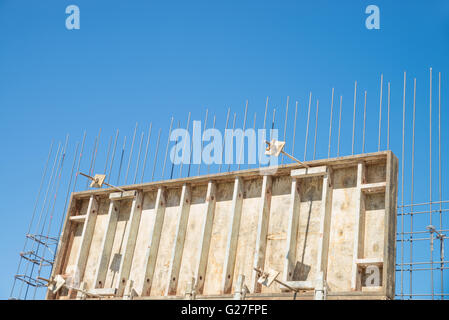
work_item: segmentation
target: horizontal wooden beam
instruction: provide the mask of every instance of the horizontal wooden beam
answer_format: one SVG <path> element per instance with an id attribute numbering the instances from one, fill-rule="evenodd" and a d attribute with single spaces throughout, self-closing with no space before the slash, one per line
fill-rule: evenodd
<path id="1" fill-rule="evenodd" d="M 378 182 L 380 183 L 362 184 L 361 187 L 362 192 L 367 193 L 384 193 L 386 189 L 386 182 Z"/>
<path id="2" fill-rule="evenodd" d="M 84 223 L 85 220 L 87 215 L 77 215 L 73 216 L 70 216 L 69 219 L 71 222 L 78 223 Z"/>
<path id="3" fill-rule="evenodd" d="M 291 175 L 292 177 L 301 178 L 311 177 L 318 176 L 322 176 L 326 174 L 327 174 L 327 166 L 320 166 L 318 167 L 314 167 L 297 169 L 291 171 Z"/>
<path id="4" fill-rule="evenodd" d="M 114 192 L 109 195 L 109 199 L 112 200 L 117 200 L 132 199 L 136 197 L 137 193 L 137 191 L 136 190 L 132 190 L 130 191 L 118 192 Z"/>

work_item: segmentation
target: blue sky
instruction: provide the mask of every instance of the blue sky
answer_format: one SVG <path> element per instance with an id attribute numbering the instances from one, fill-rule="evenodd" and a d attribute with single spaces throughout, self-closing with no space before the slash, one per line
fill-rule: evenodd
<path id="1" fill-rule="evenodd" d="M 428 201 L 428 108 L 429 66 L 434 70 L 434 101 L 437 101 L 436 76 L 441 70 L 443 77 L 443 96 L 442 123 L 448 122 L 447 99 L 449 60 L 449 1 L 443 1 L 220 1 L 114 1 L 58 0 L 36 1 L 0 0 L 0 135 L 2 139 L 0 163 L 0 208 L 3 226 L 0 239 L 0 299 L 8 297 L 33 206 L 50 143 L 62 141 L 70 133 L 70 143 L 79 142 L 85 129 L 87 133 L 87 147 L 91 147 L 100 127 L 102 131 L 101 145 L 106 149 L 109 137 L 118 129 L 130 139 L 136 122 L 146 132 L 149 122 L 163 130 L 161 144 L 164 148 L 171 115 L 184 126 L 188 112 L 192 112 L 192 119 L 203 120 L 206 107 L 217 116 L 217 127 L 223 128 L 228 106 L 237 114 L 237 123 L 241 128 L 245 99 L 249 101 L 249 121 L 257 111 L 257 126 L 261 126 L 266 96 L 270 97 L 269 111 L 275 106 L 279 113 L 276 126 L 283 130 L 286 97 L 290 96 L 289 134 L 291 135 L 294 101 L 298 100 L 300 106 L 295 156 L 302 158 L 305 112 L 309 90 L 320 100 L 319 130 L 317 152 L 319 158 L 326 158 L 331 89 L 335 88 L 336 97 L 343 96 L 342 154 L 351 153 L 352 115 L 354 81 L 358 80 L 356 140 L 356 154 L 361 152 L 362 99 L 364 90 L 368 91 L 367 124 L 367 151 L 377 151 L 377 138 L 380 74 L 391 83 L 391 148 L 400 158 L 402 135 L 402 90 L 403 72 L 407 70 L 406 154 L 410 154 L 411 105 L 413 77 L 418 81 L 416 143 L 418 168 L 415 173 L 417 187 L 415 200 Z M 79 5 L 81 13 L 81 30 L 67 30 L 65 26 L 65 7 L 71 4 Z M 380 9 L 380 30 L 367 30 L 365 26 L 365 7 L 375 3 Z M 386 149 L 386 127 L 382 126 L 382 149 Z M 448 179 L 448 166 L 443 164 L 443 181 Z M 443 126 L 442 133 L 443 143 L 449 134 L 447 127 Z M 104 163 L 105 155 L 99 154 L 98 163 Z M 332 152 L 334 157 L 336 138 L 334 134 Z M 416 288 L 428 290 L 424 282 Z M 433 158 L 436 162 L 438 154 L 434 147 Z M 448 153 L 443 147 L 443 159 Z M 384 94 L 384 113 L 387 100 Z"/>

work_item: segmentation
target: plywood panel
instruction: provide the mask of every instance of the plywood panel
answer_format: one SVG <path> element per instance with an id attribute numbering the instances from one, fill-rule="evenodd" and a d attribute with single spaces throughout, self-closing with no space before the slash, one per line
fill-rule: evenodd
<path id="1" fill-rule="evenodd" d="M 198 187 L 192 188 L 192 198 L 189 216 L 185 238 L 184 247 L 181 264 L 177 289 L 177 295 L 184 295 L 187 285 L 195 275 L 196 269 L 197 268 L 202 234 L 201 229 L 206 213 L 205 201 L 207 186 L 200 186 Z"/>
<path id="2" fill-rule="evenodd" d="M 156 196 L 156 192 L 148 192 L 144 194 L 141 218 L 139 226 L 139 230 L 136 241 L 135 252 L 132 263 L 129 279 L 134 282 L 133 286 L 136 291 L 140 294 L 142 293 L 137 290 L 142 287 L 143 283 L 144 274 L 145 258 L 145 253 L 147 249 L 148 245 L 148 241 L 155 218 L 155 211 L 154 211 Z"/>
<path id="3" fill-rule="evenodd" d="M 298 231 L 298 237 L 296 257 L 296 266 L 294 271 L 293 280 L 298 281 L 315 280 L 316 276 L 317 251 L 318 247 L 320 227 L 320 217 L 322 190 L 322 177 L 315 177 L 311 178 L 300 179 L 300 209 Z"/>
<path id="4" fill-rule="evenodd" d="M 286 177 L 277 177 L 273 178 L 271 207 L 269 221 L 267 241 L 267 248 L 265 264 L 265 269 L 273 269 L 280 272 L 279 278 L 282 279 L 283 274 L 284 263 L 286 252 L 286 240 L 288 224 L 288 213 L 290 202 L 291 183 L 292 179 L 289 175 Z M 274 283 L 270 288 L 262 287 L 262 293 L 271 292 L 282 292 L 278 284 Z"/>
<path id="5" fill-rule="evenodd" d="M 130 214 L 132 200 L 123 200 L 120 205 L 120 209 L 112 248 L 111 255 L 109 259 L 108 268 L 104 288 L 113 288 L 117 279 L 120 266 L 120 262 L 123 255 L 124 249 L 125 249 L 123 245 L 125 232 Z"/>
<path id="6" fill-rule="evenodd" d="M 384 194 L 379 193 L 377 194 L 366 194 L 365 197 L 365 233 L 363 251 L 363 258 L 375 258 L 382 259 L 384 246 L 384 238 L 377 236 L 383 232 L 385 225 L 385 198 Z"/>
<path id="7" fill-rule="evenodd" d="M 102 242 L 106 229 L 108 218 L 108 212 L 110 200 L 104 198 L 100 203 L 96 220 L 95 227 L 91 244 L 87 261 L 86 268 L 83 281 L 86 282 L 86 289 L 94 288 L 95 283 L 95 279 L 96 269 L 98 265 L 98 260 L 100 256 L 101 252 Z"/>
<path id="8" fill-rule="evenodd" d="M 232 204 L 233 182 L 231 183 L 224 183 L 217 186 L 217 198 L 213 225 L 212 230 L 211 243 L 208 258 L 208 262 L 206 272 L 204 290 L 204 295 L 220 293 L 221 289 L 222 278 L 225 256 L 229 223 L 231 204 Z"/>
<path id="9" fill-rule="evenodd" d="M 180 189 L 170 189 L 167 194 L 167 207 L 165 211 L 165 216 L 162 231 L 160 243 L 153 280 L 153 284 L 151 288 L 151 295 L 162 296 L 164 295 L 168 281 L 168 276 L 170 264 L 175 237 L 179 211 Z"/>
<path id="10" fill-rule="evenodd" d="M 232 292 L 234 292 L 238 277 L 241 274 L 245 275 L 245 282 L 249 287 L 250 291 L 253 292 L 254 288 L 248 284 L 252 276 L 256 241 L 257 235 L 258 217 L 262 184 L 262 178 L 246 181 L 244 185 L 244 198 L 242 208 L 242 213 L 239 232 L 233 281 Z"/>
<path id="11" fill-rule="evenodd" d="M 353 257 L 354 235 L 354 227 L 356 204 L 356 166 L 355 167 L 334 170 L 333 180 L 334 184 L 332 207 L 332 213 L 330 233 L 329 258 L 328 261 L 328 279 L 327 281 L 331 291 L 350 291 L 351 283 L 351 276 Z"/>

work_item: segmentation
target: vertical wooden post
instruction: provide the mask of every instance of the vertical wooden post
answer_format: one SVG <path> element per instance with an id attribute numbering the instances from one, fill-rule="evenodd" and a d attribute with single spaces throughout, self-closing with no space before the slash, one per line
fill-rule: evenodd
<path id="1" fill-rule="evenodd" d="M 289 215 L 289 219 L 287 235 L 287 246 L 285 262 L 284 267 L 283 277 L 284 281 L 288 281 L 292 280 L 294 271 L 296 264 L 296 252 L 297 238 L 299 219 L 300 193 L 299 195 L 299 179 L 295 178 L 292 178 L 291 193 L 290 200 Z"/>
<path id="2" fill-rule="evenodd" d="M 81 238 L 81 242 L 77 254 L 75 262 L 75 273 L 74 277 L 78 278 L 79 283 L 82 282 L 89 252 L 95 226 L 97 214 L 99 206 L 99 203 L 93 194 L 89 200 L 86 216 L 84 221 L 82 233 Z"/>
<path id="3" fill-rule="evenodd" d="M 180 201 L 177 227 L 174 246 L 169 270 L 169 276 L 167 288 L 166 295 L 172 295 L 176 294 L 176 291 L 184 246 L 186 232 L 188 220 L 191 201 L 191 190 L 190 185 L 184 184 L 182 188 Z"/>
<path id="4" fill-rule="evenodd" d="M 125 239 L 124 246 L 125 250 L 122 258 L 120 263 L 119 274 L 116 285 L 117 291 L 117 296 L 122 296 L 130 273 L 134 252 L 141 216 L 143 201 L 143 191 L 138 191 L 132 203 L 130 215 L 127 227 L 124 238 Z"/>
<path id="5" fill-rule="evenodd" d="M 323 182 L 321 203 L 320 214 L 320 240 L 318 244 L 317 263 L 317 275 L 322 275 L 324 281 L 326 278 L 327 272 L 329 241 L 331 219 L 332 199 L 333 188 L 332 183 L 332 169 L 329 167 L 327 167 L 327 173 L 323 177 Z"/>
<path id="6" fill-rule="evenodd" d="M 385 220 L 383 266 L 382 281 L 384 293 L 389 299 L 394 299 L 395 291 L 394 283 L 395 277 L 396 238 L 396 217 L 397 193 L 398 189 L 397 185 L 398 169 L 398 160 L 390 150 L 387 154 L 386 179 L 385 204 Z"/>
<path id="7" fill-rule="evenodd" d="M 205 210 L 205 216 L 202 228 L 202 235 L 198 262 L 198 266 L 195 278 L 197 279 L 196 286 L 196 293 L 202 294 L 204 286 L 205 277 L 210 246 L 211 237 L 216 201 L 216 187 L 215 182 L 209 181 L 207 189 L 206 197 Z"/>
<path id="8" fill-rule="evenodd" d="M 362 190 L 362 185 L 365 181 L 365 166 L 362 162 L 357 164 L 357 181 L 356 200 L 355 217 L 355 221 L 353 259 L 351 281 L 351 290 L 360 290 L 360 273 L 358 269 L 357 260 L 361 256 L 363 251 L 364 229 L 364 216 L 365 218 L 364 209 L 364 194 Z"/>
<path id="9" fill-rule="evenodd" d="M 111 254 L 117 223 L 120 208 L 118 201 L 111 200 L 110 202 L 108 214 L 108 220 L 104 238 L 103 238 L 101 250 L 100 257 L 96 271 L 95 280 L 95 288 L 103 288 L 108 268 L 109 259 Z"/>
<path id="10" fill-rule="evenodd" d="M 59 240 L 54 263 L 53 268 L 51 274 L 51 279 L 54 279 L 55 276 L 62 273 L 63 262 L 68 253 L 67 244 L 69 240 L 70 230 L 71 228 L 70 217 L 75 210 L 77 202 L 73 194 L 70 197 L 70 199 L 68 207 L 68 211 L 66 216 L 64 222 L 61 235 Z M 56 295 L 51 290 L 47 290 L 46 296 L 46 300 L 55 299 Z"/>
<path id="11" fill-rule="evenodd" d="M 254 260 L 254 267 L 263 270 L 264 268 L 265 257 L 267 241 L 267 237 L 269 221 L 272 193 L 272 177 L 267 175 L 263 176 L 261 196 L 261 203 L 259 209 L 258 226 L 256 242 L 256 248 Z M 261 292 L 261 286 L 258 282 L 258 273 L 254 270 L 253 270 L 251 282 L 252 288 L 252 292 Z"/>
<path id="12" fill-rule="evenodd" d="M 141 291 L 141 296 L 146 296 L 150 295 L 151 288 L 158 252 L 161 235 L 164 219 L 165 210 L 166 206 L 166 191 L 164 187 L 160 187 L 157 192 L 156 201 L 154 211 L 155 217 L 151 232 L 150 233 L 149 244 L 146 253 L 145 259 L 144 276 L 144 280 L 143 285 Z"/>
<path id="13" fill-rule="evenodd" d="M 232 288 L 233 275 L 235 266 L 236 253 L 237 247 L 238 235 L 240 226 L 241 214 L 243 199 L 243 181 L 241 177 L 236 177 L 234 184 L 230 223 L 228 234 L 226 253 L 224 266 L 222 283 L 223 293 L 226 294 L 230 293 Z"/>

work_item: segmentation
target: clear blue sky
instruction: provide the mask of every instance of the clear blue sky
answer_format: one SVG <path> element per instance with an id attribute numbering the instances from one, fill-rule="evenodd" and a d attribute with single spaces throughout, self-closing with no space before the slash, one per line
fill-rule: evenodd
<path id="1" fill-rule="evenodd" d="M 51 140 L 60 141 L 69 133 L 71 142 L 78 141 L 86 129 L 89 147 L 101 126 L 104 145 L 116 129 L 130 136 L 137 120 L 144 131 L 150 121 L 167 130 L 172 114 L 185 123 L 188 111 L 196 121 L 203 119 L 205 107 L 218 117 L 217 126 L 223 127 L 227 106 L 238 112 L 237 122 L 241 123 L 245 99 L 249 100 L 250 116 L 256 111 L 260 127 L 266 96 L 270 96 L 270 106 L 279 108 L 279 123 L 283 122 L 286 97 L 290 95 L 292 111 L 295 99 L 300 101 L 300 117 L 303 121 L 308 92 L 320 100 L 320 131 L 318 141 L 318 158 L 327 156 L 327 134 L 331 87 L 335 87 L 336 97 L 343 95 L 345 125 L 342 130 L 342 153 L 351 152 L 353 81 L 358 80 L 357 146 L 356 153 L 360 153 L 360 127 L 363 91 L 368 90 L 367 137 L 367 151 L 377 151 L 377 135 L 380 73 L 384 74 L 385 83 L 391 80 L 391 143 L 393 151 L 400 157 L 402 128 L 402 71 L 408 71 L 407 98 L 410 103 L 413 76 L 418 79 L 417 121 L 421 121 L 417 129 L 417 162 L 424 167 L 417 170 L 417 201 L 428 199 L 427 157 L 428 125 L 428 68 L 443 72 L 443 122 L 448 122 L 449 30 L 449 1 L 323 1 L 122 1 L 52 0 L 40 1 L 0 0 L 0 135 L 1 139 L 0 176 L 0 207 L 2 226 L 0 234 L 0 299 L 8 297 L 36 195 L 43 167 Z M 81 29 L 68 31 L 65 26 L 65 7 L 71 4 L 79 5 L 81 13 Z M 365 9 L 370 3 L 380 7 L 380 30 L 366 30 L 365 25 Z M 303 136 L 297 138 L 297 156 L 302 158 Z M 447 181 L 449 168 L 443 164 L 443 177 Z M 407 129 L 411 126 L 411 113 L 407 110 Z M 443 129 L 443 138 L 449 138 L 446 125 Z M 383 128 L 383 150 L 385 146 L 386 128 Z"/>

